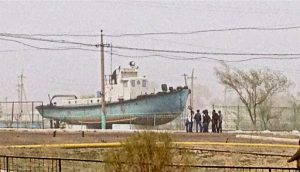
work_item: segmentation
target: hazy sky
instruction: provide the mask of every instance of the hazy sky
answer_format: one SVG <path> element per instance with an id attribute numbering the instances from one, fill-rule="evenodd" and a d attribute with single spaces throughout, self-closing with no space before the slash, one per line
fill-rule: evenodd
<path id="1" fill-rule="evenodd" d="M 142 1 L 86 1 L 82 2 L 70 1 L 30 1 L 0 2 L 0 33 L 31 34 L 100 34 L 101 29 L 108 35 L 131 33 L 162 32 L 185 32 L 210 29 L 217 29 L 243 27 L 275 27 L 300 26 L 300 1 L 208 1 L 154 1 L 150 2 Z M 10 100 L 17 100 L 16 86 L 18 81 L 17 77 L 24 70 L 27 99 L 47 100 L 47 94 L 93 94 L 100 89 L 100 83 L 99 52 L 74 50 L 57 51 L 39 50 L 16 43 L 0 40 L 0 101 L 6 97 Z M 300 28 L 290 30 L 268 31 L 245 30 L 241 31 L 213 32 L 188 35 L 158 35 L 135 37 L 104 37 L 105 42 L 118 46 L 158 49 L 193 51 L 219 52 L 274 53 L 300 53 Z M 158 84 L 165 83 L 172 85 L 184 85 L 183 73 L 191 74 L 192 68 L 195 68 L 196 84 L 206 85 L 214 93 L 222 93 L 223 87 L 217 83 L 213 69 L 220 63 L 210 60 L 176 61 L 152 56 L 145 58 L 134 59 L 140 68 L 141 72 Z M 281 71 L 289 77 L 295 84 L 294 91 L 300 91 L 300 71 L 299 66 L 300 60 L 258 60 L 247 62 L 229 64 L 244 69 L 267 67 L 271 69 Z M 43 37 L 47 39 L 60 39 L 95 44 L 100 42 L 100 37 Z M 22 40 L 17 39 L 25 43 L 40 47 L 56 48 L 61 47 L 79 47 L 75 45 L 61 44 Z M 157 53 L 112 49 L 116 53 L 135 56 L 144 55 L 152 55 Z M 133 59 L 113 56 L 113 68 L 120 66 L 126 66 Z M 249 58 L 246 56 L 209 56 L 214 58 L 225 59 L 240 59 Z M 105 56 L 107 74 L 110 70 L 110 57 L 109 53 Z M 200 55 L 175 54 L 186 58 L 199 56 Z"/>

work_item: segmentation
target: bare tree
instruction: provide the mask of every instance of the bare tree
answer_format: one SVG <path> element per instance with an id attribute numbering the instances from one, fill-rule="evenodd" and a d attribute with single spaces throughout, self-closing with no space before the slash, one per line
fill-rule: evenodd
<path id="1" fill-rule="evenodd" d="M 264 70 L 260 69 L 256 70 L 252 70 L 246 71 L 235 68 L 230 68 L 228 65 L 224 64 L 222 69 L 215 68 L 215 72 L 217 77 L 221 84 L 230 88 L 234 90 L 238 95 L 243 104 L 245 105 L 252 122 L 254 128 L 256 128 L 257 116 L 257 107 L 267 100 L 267 98 L 276 94 L 287 90 L 290 84 L 286 76 L 279 72 L 272 71 L 268 69 Z"/>

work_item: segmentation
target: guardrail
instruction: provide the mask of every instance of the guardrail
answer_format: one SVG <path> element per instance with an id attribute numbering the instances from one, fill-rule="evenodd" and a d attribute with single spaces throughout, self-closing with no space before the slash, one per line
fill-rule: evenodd
<path id="1" fill-rule="evenodd" d="M 37 171 L 55 172 L 70 171 L 92 171 L 101 172 L 105 170 L 104 166 L 107 162 L 100 160 L 92 160 L 76 159 L 56 158 L 36 157 L 14 156 L 10 156 L 0 155 L 0 172 L 24 171 L 28 171 L 32 172 Z M 192 169 L 192 171 L 199 171 L 210 172 L 208 171 L 216 172 L 220 171 L 221 172 L 227 171 L 234 172 L 243 172 L 245 171 L 250 172 L 254 171 L 267 172 L 299 172 L 300 170 L 296 168 L 274 167 L 253 167 L 231 166 L 213 166 L 197 165 L 175 164 L 171 164 L 167 166 L 174 171 L 183 167 L 186 169 Z M 128 165 L 125 161 L 120 164 Z M 147 163 L 143 164 L 151 166 L 151 164 Z"/>

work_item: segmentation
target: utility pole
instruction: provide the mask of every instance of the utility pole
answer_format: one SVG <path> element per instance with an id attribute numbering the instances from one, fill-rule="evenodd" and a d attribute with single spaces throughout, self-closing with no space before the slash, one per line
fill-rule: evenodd
<path id="1" fill-rule="evenodd" d="M 24 80 L 25 76 L 23 74 L 23 70 L 21 74 L 21 75 L 18 76 L 19 80 L 17 85 L 18 97 L 20 112 L 20 113 L 15 115 L 17 116 L 15 117 L 17 121 L 17 128 L 19 128 L 19 121 L 23 115 L 23 95 L 26 100 L 25 88 L 24 90 Z M 12 117 L 13 119 L 13 115 L 12 113 Z"/>
<path id="2" fill-rule="evenodd" d="M 103 36 L 102 32 L 103 32 L 101 29 L 101 45 L 100 43 L 101 51 L 101 90 L 102 94 L 101 111 L 101 126 L 102 130 L 105 130 L 106 128 L 106 121 L 105 104 L 105 77 L 104 70 L 105 72 L 104 67 L 104 49 Z"/>
<path id="3" fill-rule="evenodd" d="M 191 77 L 189 77 L 187 78 L 191 79 L 191 89 L 190 102 L 191 111 L 193 108 L 193 102 L 194 98 L 193 100 L 193 94 L 194 90 L 193 89 L 194 83 L 194 79 L 196 79 L 196 77 L 194 77 L 194 69 L 192 69 L 192 73 Z"/>
<path id="4" fill-rule="evenodd" d="M 112 58 L 113 54 L 112 49 L 112 44 L 111 42 L 110 51 L 110 59 L 111 57 L 110 61 L 111 59 L 110 64 L 110 72 L 112 76 Z"/>
<path id="5" fill-rule="evenodd" d="M 24 80 L 25 76 L 24 76 L 22 71 L 21 75 L 18 76 L 18 77 L 20 80 L 17 86 L 18 88 L 18 96 L 19 100 L 20 104 L 19 102 L 20 110 L 20 115 L 16 118 L 19 118 L 19 116 L 22 116 L 23 112 L 23 95 L 26 100 L 26 96 L 24 86 Z"/>
<path id="6" fill-rule="evenodd" d="M 184 110 L 184 111 L 181 116 L 181 121 L 180 128 L 183 128 L 185 124 L 185 122 L 187 115 L 187 111 L 185 107 Z M 184 73 L 182 76 L 184 77 L 185 86 L 187 86 L 187 74 Z"/>
<path id="7" fill-rule="evenodd" d="M 193 88 L 194 74 L 194 69 L 192 69 L 191 82 L 191 91 L 192 89 L 191 94 L 191 100 L 190 104 L 193 109 L 193 99 L 194 101 L 193 96 L 193 92 L 194 92 Z"/>

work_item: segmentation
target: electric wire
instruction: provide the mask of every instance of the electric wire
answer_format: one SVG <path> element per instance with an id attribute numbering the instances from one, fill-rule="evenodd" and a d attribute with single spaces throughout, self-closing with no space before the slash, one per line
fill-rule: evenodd
<path id="1" fill-rule="evenodd" d="M 263 31 L 272 31 L 289 30 L 300 29 L 300 26 L 296 25 L 295 26 L 275 27 L 234 27 L 230 28 L 212 29 L 197 30 L 193 31 L 179 32 L 174 31 L 166 32 L 155 32 L 135 33 L 114 34 L 103 34 L 103 36 L 112 37 L 120 37 L 139 36 L 160 35 L 188 35 L 201 33 L 216 32 L 238 31 L 250 30 Z M 45 34 L 40 34 L 42 33 L 34 34 L 26 34 L 22 33 L 20 34 L 4 33 L 0 33 L 1 36 L 10 36 L 23 38 L 38 37 L 36 36 L 45 37 L 99 37 L 102 35 L 100 34 L 69 34 L 65 33 L 61 34 L 51 34 L 53 33 Z M 92 44 L 90 44 L 82 43 L 63 40 L 46 40 L 48 41 L 52 41 L 64 43 L 76 43 L 89 46 L 96 46 Z"/>
<path id="2" fill-rule="evenodd" d="M 30 47 L 35 49 L 48 50 L 65 50 L 74 49 L 72 48 L 52 48 L 40 47 L 29 44 L 19 41 L 11 39 L 1 38 L 0 39 L 0 40 L 5 41 L 13 42 L 24 45 L 25 46 Z"/>
<path id="3" fill-rule="evenodd" d="M 242 27 L 232 28 L 214 29 L 202 30 L 183 32 L 157 32 L 139 33 L 131 33 L 114 35 L 104 34 L 104 36 L 111 37 L 119 37 L 136 36 L 140 36 L 159 35 L 188 35 L 201 33 L 216 32 L 234 31 L 245 30 L 251 30 L 266 31 L 270 31 L 287 30 L 296 29 L 300 29 L 300 26 L 290 26 L 286 27 L 272 27 L 268 28 L 260 27 Z"/>
<path id="4" fill-rule="evenodd" d="M 120 57 L 135 58 L 155 57 L 168 58 L 166 59 L 177 60 L 195 60 L 204 59 L 222 62 L 243 62 L 255 60 L 260 60 L 264 59 L 271 60 L 292 60 L 299 59 L 300 54 L 298 53 L 236 53 L 232 52 L 228 53 L 224 52 L 225 53 L 215 52 L 206 52 L 184 51 L 179 51 L 158 49 L 136 48 L 130 47 L 116 46 L 112 46 L 112 48 L 117 49 L 129 50 L 142 51 L 152 52 L 165 53 L 189 54 L 213 55 L 236 56 L 238 55 L 243 56 L 265 56 L 263 57 L 255 57 L 237 60 L 228 60 L 217 58 L 205 56 L 197 57 L 188 57 L 188 58 L 180 56 L 173 56 L 162 54 L 155 54 L 139 56 L 133 56 L 115 53 L 111 53 Z M 96 50 L 78 47 L 66 47 L 52 48 L 35 46 L 24 42 L 12 39 L 2 38 L 0 38 L 0 40 L 13 42 L 18 43 L 31 48 L 42 50 L 77 50 L 99 52 L 99 50 Z M 285 57 L 264 57 L 266 56 L 287 56 Z M 106 45 L 106 47 L 111 47 L 108 45 Z M 96 46 L 93 44 L 88 44 L 91 45 Z M 110 51 L 105 51 L 108 52 Z"/>
<path id="5" fill-rule="evenodd" d="M 111 47 L 115 49 L 132 50 L 138 51 L 153 52 L 169 53 L 184 54 L 194 54 L 211 55 L 215 55 L 232 56 L 300 56 L 300 53 L 246 53 L 226 52 L 205 52 L 193 51 L 175 50 L 154 49 L 142 48 L 130 47 L 118 46 L 113 46 Z"/>
<path id="6" fill-rule="evenodd" d="M 42 47 L 36 46 L 26 43 L 24 43 L 24 42 L 12 39 L 0 38 L 0 40 L 5 41 L 14 42 L 31 48 L 42 50 L 55 50 L 53 51 L 58 50 L 75 50 L 92 51 L 97 51 L 99 50 L 85 49 L 87 48 L 75 47 L 58 47 L 54 48 Z M 1 52 L 17 52 L 17 50 L 2 50 L 4 51 L 0 51 Z"/>
<path id="7" fill-rule="evenodd" d="M 271 60 L 291 60 L 300 59 L 300 57 L 296 56 L 288 57 L 257 57 L 249 58 L 238 60 L 229 60 L 221 59 L 210 57 L 205 56 L 197 57 L 186 57 L 170 55 L 159 54 L 141 55 L 140 56 L 126 55 L 118 53 L 113 52 L 112 54 L 120 57 L 133 58 L 144 58 L 155 57 L 159 57 L 172 60 L 179 60 L 183 61 L 190 60 L 199 60 L 204 59 L 216 61 L 221 62 L 227 62 L 231 63 L 236 62 L 243 62 L 257 60 L 264 60 L 262 59 Z M 79 50 L 86 51 L 99 52 L 99 50 L 95 50 L 91 49 L 76 47 L 66 47 L 50 48 L 40 47 L 32 45 L 19 41 L 11 39 L 1 38 L 0 39 L 0 40 L 7 41 L 15 42 L 23 45 L 32 48 L 40 50 Z M 17 52 L 14 50 L 10 50 L 8 51 L 4 51 L 7 52 Z M 110 53 L 110 51 L 106 50 L 105 51 L 106 53 Z"/>
<path id="8" fill-rule="evenodd" d="M 251 61 L 258 60 L 295 60 L 300 59 L 300 55 L 299 57 L 261 57 L 251 58 L 236 60 L 231 60 L 221 59 L 210 57 L 203 56 L 199 57 L 194 57 L 188 58 L 180 56 L 168 56 L 159 54 L 155 54 L 136 56 L 127 55 L 116 53 L 112 53 L 112 54 L 120 57 L 133 58 L 142 58 L 155 57 L 159 57 L 172 60 L 188 61 L 191 60 L 200 60 L 205 59 L 214 61 L 223 62 L 234 63 Z"/>
<path id="9" fill-rule="evenodd" d="M 84 46 L 96 47 L 98 45 L 94 44 L 91 44 L 79 42 L 76 42 L 64 40 L 60 40 L 48 39 L 32 37 L 19 35 L 12 34 L 8 34 L 0 33 L 0 36 L 5 37 L 15 38 L 20 39 L 24 39 L 28 40 L 39 41 L 55 43 L 68 44 L 72 44 Z"/>

